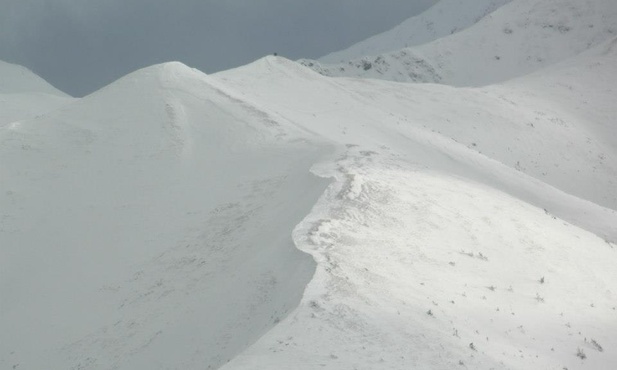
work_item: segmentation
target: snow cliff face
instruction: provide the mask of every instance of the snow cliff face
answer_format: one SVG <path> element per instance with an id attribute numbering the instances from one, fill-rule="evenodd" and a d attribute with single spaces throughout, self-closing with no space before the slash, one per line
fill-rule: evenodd
<path id="1" fill-rule="evenodd" d="M 393 52 L 405 48 L 421 45 L 461 31 L 478 22 L 491 13 L 512 0 L 478 0 L 474 1 L 456 0 L 442 0 L 421 14 L 407 20 L 390 30 L 360 42 L 344 50 L 338 51 L 319 58 L 319 62 L 326 64 L 343 62 L 369 56 L 377 56 L 384 53 Z"/>
<path id="2" fill-rule="evenodd" d="M 526 74 L 580 53 L 617 35 L 617 3 L 611 1 L 589 0 L 580 1 L 570 0 L 539 1 L 535 0 L 515 0 L 501 7 L 471 27 L 455 34 L 418 47 L 407 48 L 374 56 L 366 56 L 334 64 L 327 64 L 306 60 L 300 62 L 327 76 L 342 76 L 375 78 L 407 82 L 429 82 L 460 86 L 479 86 L 498 82 Z M 459 7 L 461 13 L 466 10 Z"/>

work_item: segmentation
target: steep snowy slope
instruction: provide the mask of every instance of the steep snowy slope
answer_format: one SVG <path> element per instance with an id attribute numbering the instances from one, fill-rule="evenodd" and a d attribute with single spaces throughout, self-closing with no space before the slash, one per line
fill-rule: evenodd
<path id="1" fill-rule="evenodd" d="M 329 65 L 306 60 L 302 63 L 327 76 L 354 76 L 385 79 L 397 81 L 434 82 L 459 86 L 477 86 L 490 84 L 526 74 L 580 53 L 617 35 L 617 2 L 608 0 L 514 0 L 490 14 L 470 28 L 427 44 L 380 55 L 356 59 L 343 63 Z"/>
<path id="2" fill-rule="evenodd" d="M 447 369 L 455 367 L 527 369 L 534 368 L 613 368 L 617 363 L 617 356 L 607 349 L 616 347 L 617 300 L 614 292 L 617 225 L 617 213 L 605 206 L 614 205 L 615 156 L 581 106 L 580 117 L 568 117 L 567 124 L 556 124 L 560 114 L 549 94 L 529 108 L 519 103 L 531 91 L 514 90 L 507 99 L 493 88 L 485 89 L 455 89 L 438 85 L 417 86 L 378 81 L 321 78 L 283 59 L 266 58 L 246 67 L 214 75 L 223 83 L 242 92 L 245 100 L 268 105 L 277 116 L 299 124 L 341 145 L 336 157 L 313 168 L 316 173 L 337 180 L 306 219 L 294 231 L 299 248 L 313 255 L 319 266 L 297 311 L 223 369 L 285 368 L 380 369 L 422 368 Z M 598 102 L 588 108 L 615 117 L 615 105 Z M 522 165 L 528 161 L 547 172 L 534 179 L 524 174 L 536 170 Z M 577 195 L 595 199 L 597 205 L 558 190 L 575 188 Z M 607 71 L 588 70 L 589 78 Z M 597 150 L 611 154 L 600 160 Z M 543 86 L 538 79 L 534 88 Z"/>
<path id="3" fill-rule="evenodd" d="M 617 315 L 614 283 L 617 277 L 614 266 L 617 245 L 612 246 L 597 237 L 491 188 L 384 158 L 382 153 L 364 156 L 359 152 L 350 151 L 349 156 L 336 163 L 346 172 L 331 168 L 323 169 L 323 175 L 340 174 L 339 186 L 330 189 L 317 208 L 297 231 L 305 237 L 300 247 L 313 255 L 318 263 L 316 275 L 307 288 L 299 308 L 254 345 L 223 369 L 424 369 L 613 369 L 617 364 L 616 345 Z"/>
<path id="4" fill-rule="evenodd" d="M 442 0 L 421 14 L 410 18 L 394 28 L 351 46 L 347 49 L 329 54 L 318 60 L 323 63 L 337 63 L 367 56 L 377 55 L 427 43 L 436 39 L 453 34 L 469 27 L 497 9 L 513 0 L 477 0 L 473 1 L 459 0 Z"/>
<path id="5" fill-rule="evenodd" d="M 438 85 L 420 85 L 393 83 L 378 80 L 332 79 L 321 77 L 284 60 L 267 58 L 247 67 L 217 74 L 222 82 L 244 93 L 247 100 L 256 99 L 255 104 L 267 104 L 284 117 L 301 124 L 331 140 L 374 146 L 366 150 L 375 150 L 382 143 L 402 156 L 447 172 L 469 177 L 497 186 L 540 206 L 549 209 L 574 203 L 570 200 L 553 198 L 532 184 L 544 183 L 580 198 L 590 200 L 603 207 L 617 209 L 617 196 L 613 189 L 617 179 L 617 155 L 601 133 L 591 131 L 596 124 L 585 117 L 602 112 L 605 118 L 617 115 L 615 106 L 604 100 L 594 105 L 581 104 L 581 114 L 578 118 L 561 112 L 555 105 L 562 102 L 539 89 L 513 91 L 492 87 L 481 89 L 459 89 Z M 610 71 L 588 70 L 589 82 Z M 527 97 L 533 93 L 545 99 L 531 105 Z M 595 92 L 595 86 L 591 83 L 582 87 L 583 91 Z M 289 91 L 289 79 L 293 79 L 295 95 Z M 576 212 L 567 212 L 567 217 L 576 217 Z M 606 82 L 609 86 L 614 77 L 607 77 Z M 606 217 L 598 215 L 598 223 Z M 617 233 L 617 223 L 611 229 Z"/>
<path id="6" fill-rule="evenodd" d="M 63 105 L 70 103 L 74 99 L 54 88 L 42 79 L 23 67 L 7 63 L 0 61 L 0 125 L 19 120 L 33 118 L 41 114 L 54 110 Z"/>
<path id="7" fill-rule="evenodd" d="M 614 127 L 617 56 L 614 37 L 576 57 L 506 84 L 477 88 L 326 77 L 284 58 L 267 57 L 244 67 L 208 76 L 175 62 L 139 70 L 94 94 L 38 118 L 0 124 L 0 367 L 70 369 L 389 369 L 423 368 L 522 369 L 568 368 L 609 369 L 617 367 L 617 271 L 614 267 L 617 250 L 617 152 Z"/>
<path id="8" fill-rule="evenodd" d="M 310 174 L 309 169 L 325 149 L 307 141 L 307 135 L 296 141 L 294 128 L 284 131 L 267 114 L 219 90 L 207 76 L 175 62 L 143 69 L 57 112 L 36 119 L 8 124 L 0 128 L 0 224 L 1 368 L 102 369 L 208 368 L 221 365 L 263 334 L 296 305 L 315 268 L 313 261 L 293 247 L 290 230 L 307 214 L 327 183 Z"/>

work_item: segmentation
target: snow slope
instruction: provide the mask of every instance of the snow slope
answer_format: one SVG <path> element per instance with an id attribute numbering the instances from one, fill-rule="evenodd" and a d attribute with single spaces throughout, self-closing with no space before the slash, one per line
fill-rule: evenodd
<path id="1" fill-rule="evenodd" d="M 21 66 L 1 61 L 0 62 L 0 93 L 15 93 L 36 92 L 62 96 L 67 96 L 66 94 L 57 89 L 35 74 L 26 68 Z"/>
<path id="2" fill-rule="evenodd" d="M 617 2 L 604 0 L 514 0 L 491 13 L 474 25 L 462 31 L 423 45 L 374 56 L 367 56 L 336 64 L 325 64 L 305 59 L 302 63 L 325 75 L 363 77 L 412 82 L 433 82 L 458 86 L 481 86 L 524 75 L 583 52 L 612 38 L 617 34 Z M 462 6 L 459 11 L 464 14 Z"/>
<path id="3" fill-rule="evenodd" d="M 245 99 L 256 99 L 254 104 L 274 106 L 276 112 L 297 122 L 326 138 L 349 144 L 369 145 L 368 150 L 378 150 L 382 144 L 409 159 L 452 174 L 470 177 L 508 191 L 543 208 L 552 209 L 574 203 L 553 190 L 547 189 L 547 185 L 601 206 L 593 220 L 606 227 L 610 225 L 611 233 L 617 232 L 617 224 L 606 223 L 617 208 L 617 198 L 613 189 L 617 179 L 617 157 L 613 145 L 607 145 L 601 132 L 591 132 L 596 123 L 584 118 L 601 112 L 606 117 L 614 117 L 617 109 L 606 99 L 595 105 L 579 104 L 582 111 L 579 117 L 564 114 L 556 107 L 563 102 L 552 97 L 552 90 L 544 94 L 542 89 L 512 91 L 495 87 L 480 89 L 460 89 L 439 85 L 420 85 L 393 83 L 379 80 L 333 79 L 319 76 L 281 59 L 266 58 L 247 67 L 217 74 L 221 81 L 246 95 Z M 593 81 L 606 73 L 611 74 L 614 63 L 607 61 L 607 70 L 589 70 L 587 74 L 590 83 L 581 87 L 585 91 L 595 92 Z M 571 210 L 560 215 L 575 223 L 577 211 Z M 289 90 L 289 79 L 293 79 L 294 95 Z M 607 76 L 606 83 L 610 85 L 613 78 Z M 584 223 L 588 214 L 579 220 Z M 315 112 L 306 106 L 315 106 Z M 534 105 L 528 101 L 538 100 Z"/>
<path id="4" fill-rule="evenodd" d="M 50 112 L 74 101 L 74 99 L 69 97 L 63 97 L 56 95 L 52 95 L 44 93 L 24 93 L 4 94 L 0 93 L 0 125 L 5 124 L 24 119 L 29 119 Z"/>
<path id="5" fill-rule="evenodd" d="M 42 79 L 23 67 L 7 63 L 0 61 L 0 125 L 19 120 L 33 118 L 39 115 L 56 109 L 73 101 L 69 96 L 61 92 L 50 85 Z"/>
<path id="6" fill-rule="evenodd" d="M 36 119 L 14 123 L 0 128 L 1 188 L 0 195 L 1 301 L 1 368 L 108 369 L 198 368 L 219 366 L 262 335 L 295 306 L 314 271 L 314 261 L 294 248 L 290 231 L 302 219 L 325 188 L 326 181 L 313 176 L 308 169 L 327 148 L 321 145 L 309 145 L 306 138 L 294 140 L 294 129 L 283 132 L 265 112 L 237 100 L 215 86 L 208 77 L 176 62 L 143 69 L 65 108 Z"/>
<path id="7" fill-rule="evenodd" d="M 427 43 L 448 35 L 453 34 L 469 27 L 497 9 L 513 0 L 477 0 L 473 1 L 457 0 L 441 0 L 421 14 L 408 19 L 394 28 L 353 45 L 346 49 L 328 54 L 318 59 L 322 63 L 337 63 L 367 56 L 377 55 Z"/>
<path id="8" fill-rule="evenodd" d="M 321 201 L 318 216 L 314 212 L 298 231 L 305 236 L 299 247 L 313 255 L 318 263 L 316 275 L 307 288 L 299 308 L 250 348 L 222 369 L 409 369 L 466 369 L 612 369 L 617 364 L 615 332 L 617 328 L 614 283 L 617 278 L 614 267 L 615 249 L 593 235 L 544 213 L 540 210 L 498 191 L 452 177 L 385 160 L 380 153 L 346 168 L 351 184 L 332 188 Z M 579 350 L 587 356 L 584 360 L 575 356 Z M 346 159 L 336 164 L 344 166 Z"/>
<path id="9" fill-rule="evenodd" d="M 427 368 L 446 369 L 462 365 L 468 368 L 610 368 L 617 363 L 617 356 L 603 349 L 615 346 L 616 299 L 613 287 L 617 277 L 614 264 L 617 229 L 617 212 L 605 206 L 614 203 L 614 154 L 582 113 L 600 110 L 604 115 L 615 117 L 615 105 L 600 100 L 565 125 L 553 123 L 559 99 L 551 100 L 549 83 L 543 100 L 528 108 L 514 100 L 526 101 L 529 91 L 514 91 L 506 98 L 493 87 L 485 89 L 457 89 L 436 85 L 409 85 L 378 81 L 321 78 L 282 59 L 265 58 L 251 66 L 217 74 L 220 81 L 244 93 L 244 98 L 257 104 L 268 103 L 279 116 L 302 124 L 316 133 L 345 145 L 334 159 L 314 167 L 316 174 L 337 179 L 309 216 L 295 230 L 297 244 L 319 263 L 298 310 L 223 369 L 286 368 L 308 369 L 317 368 Z M 590 198 L 604 192 L 597 205 L 558 190 L 571 187 L 580 176 L 579 190 Z M 539 181 L 523 174 L 534 170 L 514 161 L 521 156 L 548 171 Z M 612 154 L 604 164 L 596 155 L 578 157 L 572 150 L 588 150 L 597 146 Z M 588 169 L 608 164 L 597 177 Z M 602 76 L 607 70 L 588 70 L 590 82 L 595 73 Z M 576 356 L 579 348 L 588 356 L 584 361 Z M 587 175 L 605 183 L 597 188 Z M 580 87 L 594 92 L 594 84 Z M 617 65 L 606 60 L 607 69 Z M 537 77 L 534 90 L 541 85 Z"/>
<path id="10" fill-rule="evenodd" d="M 548 69 L 507 82 L 502 90 L 527 90 L 525 105 L 532 104 L 540 97 L 539 91 L 546 99 L 541 103 L 546 105 L 551 104 L 555 110 L 576 120 L 585 120 L 588 124 L 588 129 L 606 145 L 615 150 L 617 143 L 617 127 L 615 123 L 615 110 L 611 109 L 614 102 L 617 83 L 617 36 L 612 39 L 573 58 L 567 60 Z"/>
<path id="11" fill-rule="evenodd" d="M 283 58 L 267 57 L 240 68 L 209 76 L 176 62 L 141 69 L 95 93 L 43 115 L 0 124 L 0 368 L 105 369 L 454 369 L 612 369 L 617 367 L 617 271 L 614 267 L 617 250 L 617 151 L 615 90 L 617 75 L 617 40 L 614 36 L 576 56 L 505 83 L 478 88 L 327 77 Z"/>

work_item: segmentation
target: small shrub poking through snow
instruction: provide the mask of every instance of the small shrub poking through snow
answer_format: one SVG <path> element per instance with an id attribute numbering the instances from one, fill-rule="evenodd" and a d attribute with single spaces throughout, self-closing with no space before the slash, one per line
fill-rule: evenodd
<path id="1" fill-rule="evenodd" d="M 600 352 L 603 352 L 603 348 L 597 341 L 592 338 L 590 343 L 594 348 Z"/>

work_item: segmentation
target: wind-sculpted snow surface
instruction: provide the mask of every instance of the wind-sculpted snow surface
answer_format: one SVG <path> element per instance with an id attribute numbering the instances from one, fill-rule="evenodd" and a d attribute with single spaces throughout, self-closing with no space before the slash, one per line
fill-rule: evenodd
<path id="1" fill-rule="evenodd" d="M 258 104 L 267 104 L 278 114 L 324 137 L 341 143 L 368 146 L 368 151 L 385 145 L 412 161 L 453 174 L 469 177 L 507 191 L 541 207 L 552 210 L 577 205 L 560 215 L 576 223 L 576 219 L 603 236 L 608 232 L 617 234 L 617 222 L 611 226 L 617 204 L 617 199 L 613 188 L 617 178 L 617 158 L 613 145 L 607 144 L 603 132 L 593 131 L 598 122 L 590 118 L 599 115 L 606 117 L 616 116 L 616 108 L 606 100 L 598 100 L 596 104 L 582 101 L 568 107 L 577 109 L 578 115 L 569 114 L 558 108 L 568 102 L 553 96 L 551 89 L 545 94 L 539 86 L 534 90 L 489 87 L 484 89 L 457 89 L 445 86 L 403 84 L 377 80 L 333 79 L 320 76 L 283 59 L 265 58 L 249 66 L 215 75 L 224 83 L 245 94 L 245 98 Z M 589 84 L 580 83 L 577 94 L 595 90 L 596 75 L 605 77 L 607 87 L 616 81 L 614 56 L 605 60 L 605 68 L 587 69 Z M 596 211 L 579 218 L 577 209 L 582 206 Z M 569 198 L 566 193 L 591 202 L 586 207 Z M 295 94 L 289 93 L 290 78 L 293 82 Z M 591 218 L 599 227 L 595 229 L 587 223 Z M 530 102 L 529 95 L 534 96 L 535 102 Z M 614 94 L 608 89 L 607 96 Z"/>
<path id="2" fill-rule="evenodd" d="M 459 32 L 475 24 L 486 16 L 512 0 L 476 0 L 472 1 L 462 0 L 441 0 L 421 14 L 410 18 L 394 28 L 353 45 L 345 50 L 334 52 L 318 59 L 322 63 L 338 63 L 369 56 L 376 56 L 381 54 L 419 45 Z"/>
<path id="3" fill-rule="evenodd" d="M 222 369 L 254 369 L 451 369 L 455 368 L 486 369 L 612 368 L 617 362 L 617 356 L 609 350 L 617 345 L 614 334 L 617 329 L 613 283 L 617 278 L 614 267 L 615 249 L 597 237 L 499 191 L 448 175 L 433 172 L 401 160 L 389 150 L 368 153 L 355 146 L 341 155 L 335 163 L 315 169 L 324 176 L 337 176 L 337 185 L 330 188 L 311 215 L 297 231 L 300 248 L 312 254 L 318 263 L 316 274 L 306 290 L 300 307 L 247 351 Z M 586 354 L 585 361 L 576 356 L 578 350 Z"/>
<path id="4" fill-rule="evenodd" d="M 503 84 L 477 88 L 326 77 L 284 58 L 268 57 L 243 67 L 209 76 L 175 62 L 142 69 L 89 96 L 42 115 L 31 115 L 0 125 L 0 367 L 70 369 L 452 369 L 617 368 L 617 271 L 614 267 L 617 250 L 617 150 L 615 88 L 617 84 L 617 42 L 614 37 L 573 58 Z"/>
<path id="5" fill-rule="evenodd" d="M 330 64 L 307 60 L 301 62 L 326 76 L 366 77 L 406 82 L 427 82 L 461 86 L 480 86 L 503 81 L 532 72 L 580 53 L 617 35 L 617 2 L 604 0 L 514 0 L 484 17 L 481 21 L 464 30 L 426 44 L 375 55 L 356 57 L 340 63 Z M 465 5 L 462 4 L 451 12 L 466 13 Z"/>
<path id="6" fill-rule="evenodd" d="M 37 119 L 15 123 L 0 129 L 1 185 L 0 199 L 1 291 L 1 368 L 104 369 L 208 368 L 222 365 L 268 330 L 298 304 L 304 287 L 314 273 L 314 261 L 294 248 L 290 231 L 310 210 L 328 182 L 311 175 L 309 168 L 326 149 L 305 139 L 294 139 L 294 129 L 283 132 L 267 113 L 238 100 L 211 84 L 207 76 L 174 62 L 139 71 L 55 113 Z"/>
<path id="7" fill-rule="evenodd" d="M 595 117 L 616 116 L 615 106 L 603 100 L 569 106 L 577 115 L 558 109 L 568 101 L 552 95 L 556 88 L 549 79 L 543 91 L 542 75 L 528 77 L 534 81 L 535 104 L 530 104 L 523 82 L 515 88 L 457 89 L 436 85 L 415 86 L 381 81 L 330 79 L 308 73 L 283 59 L 267 58 L 247 67 L 214 75 L 223 83 L 234 87 L 255 104 L 267 104 L 278 114 L 340 144 L 336 158 L 314 167 L 315 173 L 336 180 L 310 214 L 295 231 L 299 248 L 313 255 L 319 267 L 297 311 L 223 369 L 285 368 L 380 369 L 423 368 L 448 369 L 453 367 L 518 369 L 586 366 L 590 368 L 610 368 L 617 363 L 617 356 L 604 350 L 617 344 L 614 337 L 617 301 L 611 285 L 617 278 L 614 267 L 617 214 L 614 210 L 615 150 L 597 130 Z M 608 59 L 590 59 L 570 66 L 586 74 L 572 94 L 595 90 L 594 81 L 601 76 L 610 76 L 616 65 L 605 52 L 611 45 L 603 45 L 592 53 Z M 604 68 L 585 68 L 593 60 Z M 580 349 L 587 359 L 576 356 Z M 555 82 L 562 73 L 555 70 Z"/>

